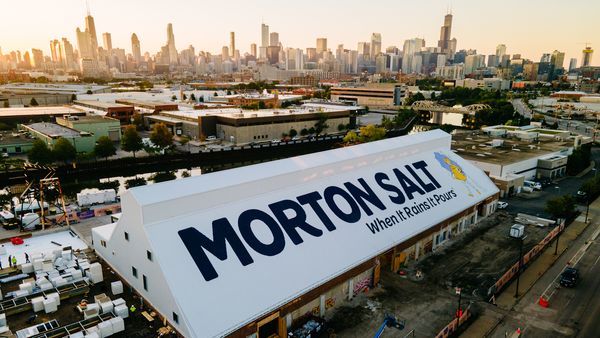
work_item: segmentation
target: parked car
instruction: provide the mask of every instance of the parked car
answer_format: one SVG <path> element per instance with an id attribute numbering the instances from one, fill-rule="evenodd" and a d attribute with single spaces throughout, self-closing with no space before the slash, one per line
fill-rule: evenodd
<path id="1" fill-rule="evenodd" d="M 530 187 L 534 190 L 542 190 L 542 184 L 538 182 L 530 181 L 524 181 L 524 187 Z"/>
<path id="2" fill-rule="evenodd" d="M 581 202 L 585 202 L 587 199 L 587 193 L 583 191 L 579 190 L 578 192 L 577 190 L 576 197 L 577 201 Z"/>
<path id="3" fill-rule="evenodd" d="M 566 287 L 575 287 L 578 282 L 580 278 L 578 270 L 575 268 L 566 268 L 562 273 L 560 276 L 560 285 Z"/>
<path id="4" fill-rule="evenodd" d="M 272 138 L 271 143 L 279 143 L 282 141 L 278 139 L 273 139 Z"/>
<path id="5" fill-rule="evenodd" d="M 500 209 L 505 209 L 508 205 L 508 203 L 504 201 L 498 201 L 497 204 L 497 208 Z"/>
<path id="6" fill-rule="evenodd" d="M 206 141 L 215 141 L 217 140 L 216 136 L 212 135 L 210 137 L 209 135 L 206 139 Z"/>

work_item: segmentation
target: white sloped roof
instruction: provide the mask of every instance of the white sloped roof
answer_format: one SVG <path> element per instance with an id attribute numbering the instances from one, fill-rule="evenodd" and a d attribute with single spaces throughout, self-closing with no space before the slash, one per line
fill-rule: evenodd
<path id="1" fill-rule="evenodd" d="M 496 193 L 498 189 L 482 171 L 450 151 L 450 135 L 440 130 L 417 134 L 208 174 L 181 180 L 134 188 L 125 193 L 139 204 L 127 204 L 139 209 L 122 211 L 141 213 L 150 244 L 176 302 L 182 311 L 179 315 L 193 337 L 223 336 L 274 310 L 306 292 Z M 213 240 L 213 221 L 218 221 L 217 232 L 229 228 L 228 242 L 217 240 L 211 250 L 196 241 L 198 232 L 208 240 Z M 236 255 L 230 244 L 237 237 L 247 255 L 242 254 Z M 196 255 L 196 262 L 183 242 L 188 242 Z M 300 197 L 311 193 L 314 198 L 312 204 Z M 206 255 L 207 261 L 200 263 L 198 252 Z M 290 220 L 286 227 L 276 216 L 275 210 L 280 218 Z M 387 219 L 396 223 L 389 226 L 380 225 Z M 217 276 L 208 274 L 209 267 L 213 268 Z M 318 214 L 319 205 L 326 216 Z M 224 218 L 231 224 L 230 228 L 223 223 Z M 341 213 L 352 216 L 341 219 Z M 354 192 L 354 198 L 349 197 L 349 190 Z"/>

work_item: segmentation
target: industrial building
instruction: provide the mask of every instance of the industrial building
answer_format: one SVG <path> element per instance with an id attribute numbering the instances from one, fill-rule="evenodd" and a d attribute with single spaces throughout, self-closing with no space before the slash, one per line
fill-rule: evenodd
<path id="1" fill-rule="evenodd" d="M 135 107 L 131 105 L 127 105 L 116 103 L 108 103 L 100 101 L 88 100 L 78 100 L 74 101 L 74 105 L 81 108 L 86 109 L 92 113 L 103 116 L 111 117 L 119 120 L 123 124 L 131 124 L 131 120 L 135 111 Z"/>
<path id="2" fill-rule="evenodd" d="M 166 124 L 174 135 L 186 135 L 193 139 L 200 139 L 204 137 L 213 136 L 236 144 L 243 143 L 266 141 L 274 139 L 280 139 L 284 133 L 289 134 L 290 130 L 295 129 L 299 135 L 303 129 L 311 129 L 323 114 L 327 117 L 327 127 L 322 133 L 336 132 L 339 124 L 345 125 L 351 124 L 351 111 L 343 107 L 293 107 L 295 108 L 275 109 L 245 110 L 237 108 L 221 109 L 210 109 L 183 111 L 162 112 L 157 115 L 146 116 L 149 125 L 160 122 Z"/>
<path id="3" fill-rule="evenodd" d="M 94 115 L 88 116 L 65 116 L 56 118 L 56 123 L 65 127 L 92 134 L 97 142 L 99 138 L 105 136 L 116 142 L 120 141 L 121 135 L 121 128 L 120 121 L 110 117 Z"/>
<path id="4" fill-rule="evenodd" d="M 58 139 L 63 138 L 72 143 L 77 152 L 93 152 L 95 144 L 95 138 L 91 133 L 77 130 L 53 123 L 42 122 L 26 125 L 22 124 L 18 126 L 20 130 L 28 132 L 33 136 L 43 141 L 52 149 Z"/>
<path id="5" fill-rule="evenodd" d="M 484 128 L 480 131 L 463 133 L 454 133 L 452 141 L 452 148 L 454 152 L 486 172 L 499 188 L 501 197 L 513 195 L 520 192 L 525 180 L 530 180 L 545 177 L 553 179 L 565 176 L 568 157 L 582 142 L 582 137 L 570 137 L 568 132 L 557 131 L 553 134 L 547 134 L 555 130 L 531 128 L 523 129 L 519 127 L 501 126 Z"/>
<path id="6" fill-rule="evenodd" d="M 0 122 L 9 124 L 24 123 L 43 121 L 52 121 L 54 118 L 66 115 L 77 116 L 82 116 L 87 114 L 84 110 L 75 108 L 70 106 L 37 106 L 39 107 L 0 108 Z"/>
<path id="7" fill-rule="evenodd" d="M 451 136 L 439 130 L 427 132 L 213 173 L 184 179 L 129 189 L 122 197 L 122 214 L 117 223 L 93 228 L 92 237 L 95 251 L 114 271 L 183 336 L 190 337 L 287 337 L 288 328 L 306 318 L 307 313 L 322 317 L 364 290 L 378 284 L 381 269 L 397 271 L 403 262 L 416 259 L 442 245 L 495 211 L 499 191 L 484 172 L 451 151 Z M 223 311 L 215 311 L 214 304 L 219 304 Z"/>
<path id="8" fill-rule="evenodd" d="M 292 95 L 280 94 L 276 91 L 272 93 L 244 93 L 227 95 L 221 96 L 211 97 L 210 102 L 213 103 L 224 103 L 236 106 L 249 106 L 256 105 L 260 103 L 264 104 L 265 108 L 278 108 L 284 103 L 289 103 L 298 102 L 303 99 L 302 95 Z"/>
<path id="9" fill-rule="evenodd" d="M 365 87 L 335 87 L 331 88 L 331 101 L 351 101 L 358 105 L 373 107 L 380 107 L 401 105 L 403 100 L 407 94 L 407 88 L 405 85 L 397 84 L 372 84 Z"/>

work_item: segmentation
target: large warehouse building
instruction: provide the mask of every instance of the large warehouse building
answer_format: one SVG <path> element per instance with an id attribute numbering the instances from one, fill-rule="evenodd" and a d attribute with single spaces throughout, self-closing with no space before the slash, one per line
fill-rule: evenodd
<path id="1" fill-rule="evenodd" d="M 402 261 L 419 258 L 495 211 L 499 191 L 484 172 L 452 152 L 450 135 L 437 130 L 428 132 L 213 173 L 196 177 L 130 189 L 122 197 L 122 215 L 117 223 L 92 229 L 95 250 L 112 268 L 185 337 L 270 337 L 273 333 L 286 338 L 288 328 L 308 313 L 324 316 L 326 312 L 352 298 L 364 288 L 378 284 L 381 269 L 397 270 Z"/>

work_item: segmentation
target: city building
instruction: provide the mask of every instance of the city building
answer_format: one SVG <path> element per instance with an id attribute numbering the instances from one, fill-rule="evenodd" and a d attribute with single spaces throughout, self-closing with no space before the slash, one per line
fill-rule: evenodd
<path id="1" fill-rule="evenodd" d="M 12 125 L 19 123 L 28 123 L 32 121 L 36 122 L 41 121 L 51 121 L 58 117 L 66 115 L 81 116 L 87 115 L 84 110 L 75 108 L 70 106 L 39 106 L 35 107 L 20 107 L 0 108 L 0 122 Z"/>
<path id="2" fill-rule="evenodd" d="M 210 101 L 212 103 L 225 103 L 236 106 L 244 107 L 256 105 L 258 108 L 258 104 L 262 102 L 265 108 L 278 108 L 284 103 L 292 103 L 302 101 L 302 95 L 279 94 L 276 91 L 272 93 L 257 93 L 253 94 L 249 93 L 243 93 L 212 97 Z"/>
<path id="3" fill-rule="evenodd" d="M 207 174 L 200 176 L 128 189 L 121 197 L 123 214 L 116 223 L 91 229 L 95 251 L 125 283 L 134 289 L 184 337 L 287 337 L 289 329 L 308 313 L 321 317 L 346 304 L 365 289 L 378 285 L 382 268 L 397 272 L 401 264 L 437 250 L 457 235 L 475 226 L 495 211 L 498 197 L 498 190 L 484 172 L 452 152 L 450 135 L 438 130 Z M 214 311 L 214 304 L 235 304 L 224 311 Z"/>
<path id="4" fill-rule="evenodd" d="M 400 105 L 406 94 L 406 86 L 399 84 L 370 84 L 364 87 L 335 87 L 331 88 L 331 100 L 336 101 L 350 101 L 359 105 L 372 107 L 383 106 L 389 106 Z"/>
<path id="5" fill-rule="evenodd" d="M 456 47 L 456 42 L 452 42 L 451 38 L 452 22 L 453 15 L 449 12 L 444 18 L 444 24 L 441 28 L 440 33 L 440 38 L 438 42 L 438 48 L 440 48 L 441 52 L 449 56 L 454 54 Z"/>
<path id="6" fill-rule="evenodd" d="M 133 33 L 131 37 L 132 52 L 133 58 L 136 63 L 140 63 L 142 61 L 141 52 L 141 46 L 140 41 L 135 33 Z"/>
<path id="7" fill-rule="evenodd" d="M 60 117 L 56 117 L 56 122 L 57 124 L 71 129 L 89 133 L 94 136 L 95 142 L 97 142 L 99 138 L 104 136 L 109 137 L 112 141 L 116 142 L 120 141 L 121 135 L 121 125 L 119 120 L 105 116 L 89 115 L 87 116 L 67 115 Z"/>
<path id="8" fill-rule="evenodd" d="M 323 130 L 322 134 L 337 132 L 339 125 L 352 125 L 351 118 L 351 110 L 341 107 L 293 107 L 295 108 L 275 109 L 247 110 L 237 108 L 215 109 L 208 109 L 184 111 L 161 112 L 157 115 L 150 115 L 145 117 L 150 126 L 156 123 L 164 123 L 174 135 L 180 136 L 185 135 L 195 140 L 202 140 L 207 137 L 212 136 L 236 144 L 240 144 L 269 141 L 275 139 L 280 140 L 283 134 L 289 134 L 292 129 L 301 134 L 303 130 L 309 131 L 324 114 L 327 118 L 328 127 Z"/>
<path id="9" fill-rule="evenodd" d="M 0 153 L 10 155 L 17 155 L 26 154 L 32 147 L 33 143 L 33 139 L 29 137 L 23 133 L 15 133 L 11 131 L 9 132 L 0 132 Z"/>
<path id="10" fill-rule="evenodd" d="M 591 66 L 593 54 L 593 50 L 591 47 L 587 46 L 582 52 L 582 60 L 581 67 L 587 67 Z"/>
<path id="11" fill-rule="evenodd" d="M 574 149 L 580 146 L 582 142 L 592 141 L 578 137 L 571 137 L 569 131 L 542 129 L 535 126 L 516 127 L 500 125 L 482 128 L 481 132 L 454 133 L 452 139 L 452 148 L 455 153 L 485 171 L 499 188 L 501 197 L 511 196 L 520 192 L 524 181 L 544 177 L 555 179 L 566 175 L 566 166 L 568 157 Z"/>
<path id="12" fill-rule="evenodd" d="M 74 101 L 74 105 L 81 108 L 85 109 L 94 114 L 104 116 L 111 117 L 117 119 L 124 125 L 131 124 L 131 120 L 135 111 L 134 107 L 130 105 L 126 105 L 117 103 L 108 103 L 99 101 L 87 100 L 78 100 Z"/>
<path id="13" fill-rule="evenodd" d="M 53 123 L 45 122 L 40 122 L 26 125 L 22 124 L 18 125 L 19 130 L 28 132 L 32 136 L 45 142 L 51 150 L 60 138 L 68 140 L 75 148 L 77 152 L 84 152 L 89 153 L 93 152 L 95 145 L 95 137 L 90 133 L 76 130 Z"/>

